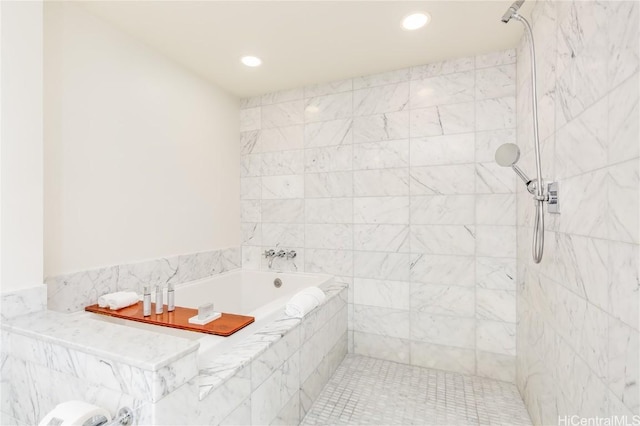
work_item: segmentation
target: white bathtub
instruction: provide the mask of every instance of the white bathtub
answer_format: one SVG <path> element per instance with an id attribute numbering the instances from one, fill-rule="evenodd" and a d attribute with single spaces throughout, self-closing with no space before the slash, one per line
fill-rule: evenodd
<path id="1" fill-rule="evenodd" d="M 319 286 L 332 280 L 332 276 L 316 274 L 268 272 L 239 270 L 235 270 L 208 278 L 182 284 L 175 288 L 175 300 L 176 306 L 195 308 L 207 302 L 213 302 L 215 311 L 245 315 L 255 317 L 255 322 L 228 337 L 217 336 L 130 321 L 87 312 L 92 319 L 110 322 L 199 341 L 198 363 L 200 368 L 205 368 L 208 359 L 225 352 L 241 340 L 275 319 L 283 313 L 284 307 L 292 295 L 308 286 Z M 280 288 L 275 288 L 274 281 L 277 277 L 283 282 Z"/>

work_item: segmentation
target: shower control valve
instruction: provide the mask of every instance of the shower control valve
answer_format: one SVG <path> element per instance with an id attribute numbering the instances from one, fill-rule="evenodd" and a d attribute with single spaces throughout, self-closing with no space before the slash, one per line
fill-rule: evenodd
<path id="1" fill-rule="evenodd" d="M 265 250 L 263 254 L 265 258 L 273 258 L 276 254 L 276 252 L 272 249 L 268 250 Z"/>
<path id="2" fill-rule="evenodd" d="M 286 253 L 287 260 L 288 259 L 292 259 L 296 257 L 297 255 L 296 251 L 295 250 L 291 250 Z"/>

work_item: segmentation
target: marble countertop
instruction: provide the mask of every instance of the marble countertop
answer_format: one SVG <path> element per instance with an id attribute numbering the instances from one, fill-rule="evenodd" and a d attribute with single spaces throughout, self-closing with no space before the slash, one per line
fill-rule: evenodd
<path id="1" fill-rule="evenodd" d="M 156 371 L 198 349 L 199 345 L 197 341 L 135 328 L 92 319 L 88 313 L 66 314 L 53 311 L 41 311 L 3 321 L 1 325 L 2 330 L 15 333 L 56 344 L 115 361 L 125 363 L 145 370 Z"/>

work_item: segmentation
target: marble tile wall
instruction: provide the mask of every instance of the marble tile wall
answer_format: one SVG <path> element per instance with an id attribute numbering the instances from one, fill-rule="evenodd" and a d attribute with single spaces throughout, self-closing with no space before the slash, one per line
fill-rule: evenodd
<path id="1" fill-rule="evenodd" d="M 241 161 L 242 267 L 249 269 L 268 269 L 268 263 L 261 254 L 265 249 L 295 249 L 299 255 L 294 260 L 274 259 L 273 268 L 278 270 L 328 273 L 349 284 L 349 345 L 352 352 L 411 364 L 514 381 L 516 337 L 515 314 L 516 226 L 515 175 L 493 164 L 493 152 L 500 143 L 515 141 L 516 76 L 515 49 L 317 85 L 243 100 L 241 116 Z"/>
<path id="2" fill-rule="evenodd" d="M 538 60 L 539 108 L 543 174 L 546 179 L 559 181 L 561 194 L 561 215 L 546 215 L 545 252 L 541 265 L 534 264 L 531 257 L 533 205 L 524 188 L 518 187 L 518 269 L 517 384 L 535 424 L 557 424 L 558 416 L 609 417 L 640 414 L 639 373 L 640 355 L 638 343 L 639 263 L 639 152 L 639 6 L 638 2 L 550 1 L 536 2 L 532 18 Z M 530 82 L 530 57 L 524 39 L 519 46 L 517 77 L 518 143 L 523 151 L 522 168 L 534 174 Z"/>
<path id="3" fill-rule="evenodd" d="M 240 256 L 240 247 L 174 256 L 136 263 L 110 266 L 98 269 L 78 272 L 71 274 L 46 278 L 48 309 L 64 312 L 75 312 L 81 310 L 86 306 L 97 303 L 98 297 L 107 293 L 125 290 L 132 290 L 142 294 L 146 285 L 153 287 L 159 285 L 165 287 L 170 283 L 175 285 L 203 278 L 239 268 L 241 263 Z"/>

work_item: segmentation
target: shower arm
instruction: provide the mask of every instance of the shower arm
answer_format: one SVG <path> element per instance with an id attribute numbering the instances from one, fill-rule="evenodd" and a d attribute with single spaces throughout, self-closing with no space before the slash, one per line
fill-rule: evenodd
<path id="1" fill-rule="evenodd" d="M 523 170 L 515 164 L 510 165 L 514 171 L 521 179 L 525 184 L 528 191 L 530 193 L 537 196 L 536 191 L 537 184 L 529 178 Z"/>

